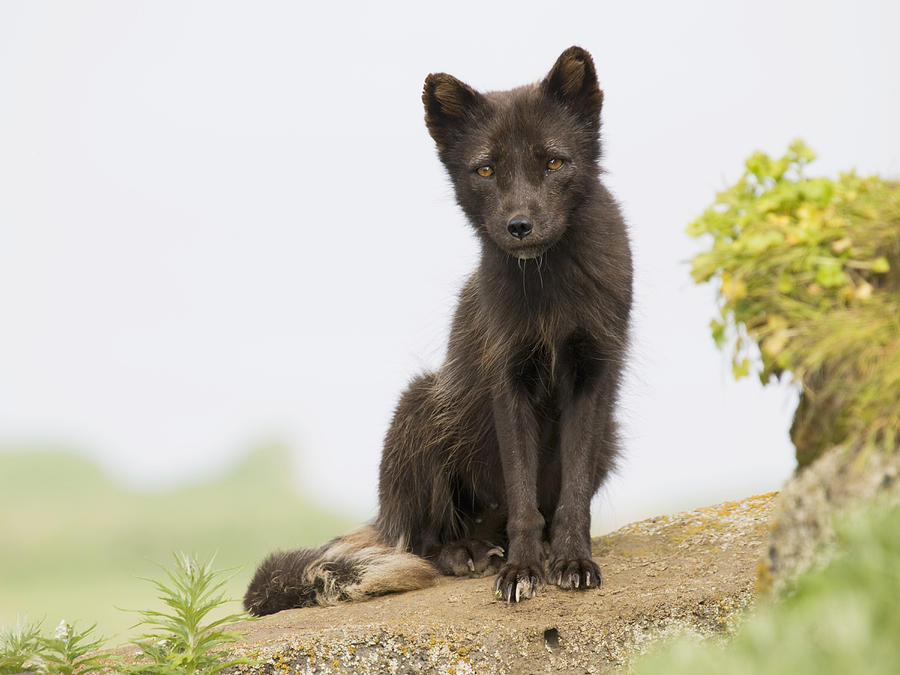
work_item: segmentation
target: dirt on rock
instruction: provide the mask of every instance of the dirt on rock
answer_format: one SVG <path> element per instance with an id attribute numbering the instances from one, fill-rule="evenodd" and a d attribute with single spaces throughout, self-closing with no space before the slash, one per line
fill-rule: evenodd
<path id="1" fill-rule="evenodd" d="M 593 555 L 605 575 L 602 588 L 588 591 L 564 591 L 548 586 L 535 598 L 514 605 L 503 602 L 492 594 L 492 578 L 443 579 L 435 587 L 360 603 L 285 611 L 261 620 L 238 624 L 233 627 L 246 633 L 246 642 L 232 650 L 235 655 L 256 655 L 260 665 L 242 667 L 241 672 L 266 673 L 517 673 L 602 672 L 626 664 L 654 639 L 686 631 L 703 636 L 728 633 L 753 597 L 757 569 L 768 537 L 768 521 L 774 505 L 774 493 L 679 514 L 648 519 L 593 540 Z"/>

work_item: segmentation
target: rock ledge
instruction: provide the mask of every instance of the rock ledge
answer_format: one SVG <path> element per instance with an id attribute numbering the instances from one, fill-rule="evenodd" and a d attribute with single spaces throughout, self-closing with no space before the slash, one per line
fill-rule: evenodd
<path id="1" fill-rule="evenodd" d="M 236 624 L 234 629 L 247 633 L 247 642 L 233 650 L 236 655 L 256 654 L 262 665 L 243 669 L 255 673 L 477 673 L 600 672 L 625 664 L 654 639 L 686 630 L 705 637 L 732 630 L 741 610 L 752 601 L 758 567 L 767 541 L 769 520 L 775 501 L 774 493 L 638 522 L 593 540 L 593 555 L 605 575 L 602 589 L 571 593 L 547 587 L 534 599 L 513 606 L 493 598 L 490 579 L 444 579 L 434 588 L 381 598 L 363 603 L 285 611 L 259 621 Z"/>

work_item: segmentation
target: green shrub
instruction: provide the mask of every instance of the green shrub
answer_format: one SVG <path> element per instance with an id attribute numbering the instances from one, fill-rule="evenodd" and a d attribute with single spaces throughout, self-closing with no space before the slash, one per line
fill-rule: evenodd
<path id="1" fill-rule="evenodd" d="M 791 432 L 800 465 L 806 464 L 827 448 L 844 443 L 891 449 L 897 446 L 900 423 L 900 265 L 900 184 L 875 177 L 861 177 L 850 171 L 836 179 L 804 177 L 804 170 L 815 154 L 799 140 L 777 161 L 759 152 L 746 161 L 746 171 L 737 184 L 718 194 L 715 201 L 687 230 L 694 237 L 706 235 L 712 245 L 692 260 L 692 276 L 697 283 L 715 280 L 719 285 L 719 316 L 710 323 L 717 346 L 731 349 L 734 376 L 740 378 L 755 369 L 763 383 L 788 373 L 802 385 L 801 399 Z"/>

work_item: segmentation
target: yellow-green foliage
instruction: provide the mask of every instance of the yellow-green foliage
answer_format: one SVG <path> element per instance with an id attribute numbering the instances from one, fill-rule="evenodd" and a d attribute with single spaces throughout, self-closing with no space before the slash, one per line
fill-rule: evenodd
<path id="1" fill-rule="evenodd" d="M 692 276 L 697 283 L 713 280 L 719 284 L 719 317 L 710 323 L 717 346 L 731 348 L 735 378 L 747 375 L 754 363 L 763 383 L 788 371 L 803 385 L 803 398 L 792 432 L 802 464 L 830 445 L 858 442 L 888 448 L 896 448 L 900 421 L 900 184 L 875 177 L 861 177 L 850 171 L 836 179 L 804 177 L 804 170 L 815 154 L 799 140 L 778 160 L 758 152 L 746 161 L 746 172 L 735 185 L 717 195 L 716 200 L 687 230 L 693 237 L 708 236 L 712 245 L 692 260 Z"/>

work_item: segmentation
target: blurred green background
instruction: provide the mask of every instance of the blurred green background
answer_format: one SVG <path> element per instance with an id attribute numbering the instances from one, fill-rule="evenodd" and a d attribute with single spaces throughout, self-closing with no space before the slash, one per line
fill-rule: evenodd
<path id="1" fill-rule="evenodd" d="M 85 626 L 97 621 L 100 632 L 116 644 L 141 631 L 129 629 L 137 622 L 137 615 L 121 609 L 160 608 L 153 587 L 137 577 L 160 577 L 159 564 L 171 566 L 173 551 L 184 551 L 204 559 L 214 555 L 216 569 L 235 568 L 225 591 L 237 601 L 222 609 L 222 614 L 240 610 L 239 601 L 258 562 L 271 550 L 316 544 L 350 529 L 354 523 L 303 501 L 292 479 L 289 454 L 286 448 L 272 446 L 255 449 L 223 477 L 162 492 L 132 492 L 114 483 L 97 465 L 75 453 L 52 450 L 0 450 L 0 626 L 14 625 L 19 618 L 44 619 L 45 629 L 54 627 L 62 618 Z"/>

